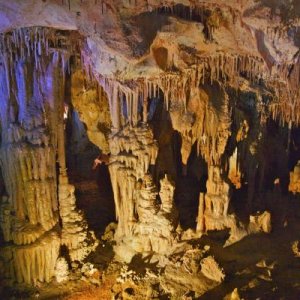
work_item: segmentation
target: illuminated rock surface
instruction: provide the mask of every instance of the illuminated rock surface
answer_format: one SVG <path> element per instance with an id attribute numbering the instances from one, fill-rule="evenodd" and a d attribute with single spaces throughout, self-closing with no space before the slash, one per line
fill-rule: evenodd
<path id="1" fill-rule="evenodd" d="M 94 299 L 193 299 L 296 299 L 300 297 L 299 283 L 300 151 L 300 18 L 300 1 L 216 0 L 212 1 L 172 0 L 78 0 L 8 1 L 0 0 L 0 198 L 0 294 L 3 298 Z"/>

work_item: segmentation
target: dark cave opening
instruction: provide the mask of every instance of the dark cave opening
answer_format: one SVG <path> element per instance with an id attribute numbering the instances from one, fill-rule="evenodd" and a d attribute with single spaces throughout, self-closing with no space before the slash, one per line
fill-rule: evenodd
<path id="1" fill-rule="evenodd" d="M 179 215 L 180 223 L 183 229 L 196 229 L 198 212 L 199 201 L 199 197 L 200 193 L 206 193 L 206 182 L 208 178 L 208 168 L 207 164 L 201 155 L 197 153 L 197 143 L 193 143 L 192 150 L 188 159 L 186 170 L 186 174 L 180 173 L 177 178 L 174 199 L 176 204 L 179 211 Z"/>
<path id="2" fill-rule="evenodd" d="M 110 223 L 115 221 L 115 209 L 114 200 L 109 171 L 107 165 L 102 163 L 94 167 L 94 161 L 103 151 L 89 140 L 87 130 L 87 126 L 80 120 L 80 113 L 74 107 L 72 103 L 72 94 L 71 89 L 79 83 L 72 80 L 71 74 L 66 75 L 65 102 L 65 136 L 66 160 L 68 177 L 71 184 L 75 186 L 76 205 L 79 209 L 83 210 L 87 220 L 90 229 L 94 231 L 96 235 L 100 237 L 104 233 L 106 226 Z"/>
<path id="3" fill-rule="evenodd" d="M 17 293 L 17 283 L 32 284 L 32 298 L 43 298 L 52 289 L 53 298 L 77 296 L 77 288 L 84 298 L 111 299 L 127 298 L 138 299 L 200 298 L 207 299 L 290 298 L 299 294 L 299 266 L 300 248 L 299 233 L 300 153 L 299 106 L 290 114 L 290 99 L 286 100 L 288 109 L 283 120 L 284 108 L 278 108 L 275 95 L 256 59 L 260 62 L 261 40 L 251 31 L 250 35 L 237 17 L 241 12 L 231 4 L 200 3 L 193 5 L 167 3 L 141 10 L 138 2 L 129 1 L 131 8 L 114 9 L 114 3 L 106 7 L 105 24 L 102 28 L 102 16 L 95 16 L 95 24 L 77 24 L 83 35 L 83 44 L 75 42 L 67 56 L 70 36 L 61 31 L 48 35 L 34 28 L 30 36 L 19 30 L 11 33 L 12 39 L 1 41 L 0 58 L 1 103 L 6 103 L 9 109 L 0 108 L 0 116 L 8 134 L 1 137 L 0 206 L 0 267 L 0 295 L 9 291 L 13 298 L 22 298 L 26 294 Z M 81 1 L 81 11 L 76 13 L 78 21 L 86 18 L 83 8 L 90 5 Z M 56 262 L 67 259 L 67 276 Z M 288 66 L 290 74 L 300 70 L 298 50 L 298 65 Z M 266 38 L 270 38 L 269 33 L 260 28 Z M 282 81 L 280 68 L 276 81 Z M 66 275 L 65 284 L 57 278 Z M 5 53 L 11 54 L 6 66 Z M 256 42 L 258 50 L 249 51 Z M 294 176 L 295 188 L 289 188 Z M 87 10 L 92 21 L 93 11 Z M 101 28 L 101 35 L 97 35 L 97 28 Z M 111 27 L 117 19 L 118 26 Z"/>
<path id="4" fill-rule="evenodd" d="M 173 128 L 170 113 L 166 108 L 162 98 L 162 92 L 160 97 L 151 100 L 149 106 L 149 111 L 151 116 L 150 121 L 153 127 L 154 135 L 159 145 L 159 149 L 154 172 L 157 186 L 159 187 L 159 180 L 163 178 L 166 173 L 175 181 L 175 189 L 174 200 L 179 213 L 179 218 L 180 224 L 183 229 L 196 229 L 196 220 L 198 212 L 199 198 L 199 193 L 206 193 L 206 183 L 208 175 L 207 164 L 201 155 L 197 153 L 197 142 L 193 146 L 186 166 L 183 166 L 181 154 L 182 140 L 181 134 Z"/>
<path id="5" fill-rule="evenodd" d="M 70 109 L 69 116 L 66 125 L 66 144 L 67 162 L 68 176 L 71 184 L 75 185 L 75 193 L 78 208 L 84 211 L 90 228 L 98 235 L 103 233 L 107 225 L 115 220 L 115 210 L 114 201 L 109 171 L 107 165 L 103 164 L 98 165 L 94 170 L 93 167 L 93 162 L 98 157 L 100 152 L 99 148 L 89 141 L 84 124 L 80 120 L 78 114 L 74 109 Z"/>
<path id="6" fill-rule="evenodd" d="M 165 104 L 163 100 L 163 94 L 160 89 L 158 97 L 150 99 L 148 107 L 148 120 L 151 125 L 153 129 L 154 137 L 158 142 L 159 148 L 157 157 L 155 165 L 153 169 L 155 181 L 159 187 L 159 180 L 163 178 L 165 174 L 169 175 L 175 180 L 181 171 L 180 140 L 180 135 L 173 129 L 169 113 L 166 109 Z"/>

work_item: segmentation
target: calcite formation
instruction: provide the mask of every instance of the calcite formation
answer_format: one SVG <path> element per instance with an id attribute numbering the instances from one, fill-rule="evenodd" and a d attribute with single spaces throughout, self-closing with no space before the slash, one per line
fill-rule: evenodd
<path id="1" fill-rule="evenodd" d="M 182 297 L 186 294 L 191 291 L 195 292 L 195 296 L 199 297 L 211 288 L 216 286 L 225 279 L 225 275 L 222 269 L 218 265 L 212 256 L 205 255 L 205 251 L 201 251 L 198 249 L 193 249 L 186 251 L 182 258 L 175 263 L 169 263 L 166 268 L 161 280 L 163 289 L 169 292 L 174 297 Z"/>
<path id="2" fill-rule="evenodd" d="M 123 236 L 119 243 L 115 248 L 118 258 L 129 263 L 133 256 L 137 254 L 147 255 L 152 255 L 156 256 L 156 260 L 160 260 L 160 257 L 166 257 L 174 251 L 179 240 L 179 236 L 176 230 L 178 223 L 178 213 L 173 203 L 174 183 L 168 179 L 167 174 L 160 182 L 161 187 L 159 192 L 160 200 L 160 205 L 157 200 L 159 194 L 150 174 L 146 174 L 137 188 L 136 209 L 136 221 L 132 224 L 131 233 Z"/>
<path id="3" fill-rule="evenodd" d="M 60 215 L 62 222 L 62 227 L 61 244 L 67 246 L 69 251 L 70 259 L 73 261 L 81 261 L 88 256 L 88 254 L 96 249 L 98 243 L 93 232 L 88 230 L 88 226 L 86 221 L 82 212 L 76 209 L 76 199 L 74 194 L 75 188 L 67 182 L 67 177 L 60 175 L 59 194 L 60 203 L 59 207 Z"/>
<path id="4" fill-rule="evenodd" d="M 150 165 L 154 165 L 157 154 L 157 145 L 153 137 L 153 134 L 151 130 L 148 126 L 138 127 L 125 126 L 121 131 L 112 134 L 109 140 L 111 155 L 109 165 L 110 172 L 115 201 L 118 224 L 116 235 L 122 237 L 132 232 L 132 227 L 136 220 L 135 216 L 136 200 L 136 187 L 139 179 L 142 179 L 149 169 Z"/>
<path id="5" fill-rule="evenodd" d="M 238 159 L 237 154 L 237 147 L 234 152 L 230 158 L 229 159 L 229 165 L 228 178 L 232 183 L 235 187 L 236 189 L 240 189 L 242 185 L 242 175 L 239 169 Z"/>
<path id="6" fill-rule="evenodd" d="M 63 257 L 59 257 L 56 262 L 55 269 L 55 277 L 57 282 L 60 283 L 68 280 L 69 270 L 68 264 L 65 258 Z"/>
<path id="7" fill-rule="evenodd" d="M 182 297 L 190 291 L 200 295 L 224 281 L 224 272 L 211 255 L 205 256 L 200 249 L 190 249 L 202 235 L 211 231 L 229 229 L 231 234 L 224 246 L 237 242 L 248 234 L 272 231 L 270 211 L 281 206 L 277 198 L 288 199 L 290 191 L 296 200 L 300 191 L 299 139 L 300 99 L 299 4 L 295 1 L 219 0 L 209 1 L 180 0 L 44 1 L 0 1 L 0 161 L 3 183 L 0 178 L 0 224 L 3 240 L 0 254 L 3 277 L 29 284 L 49 282 L 54 275 L 61 282 L 60 270 L 66 271 L 64 259 L 57 260 L 63 247 L 71 261 L 83 261 L 98 244 L 82 212 L 76 208 L 75 186 L 69 182 L 65 149 L 79 157 L 84 151 L 81 144 L 83 138 L 99 148 L 104 159 L 96 162 L 108 165 L 114 199 L 117 224 L 108 226 L 106 241 L 113 238 L 116 258 L 128 263 L 136 256 L 149 256 L 166 269 L 161 279 L 164 290 Z M 175 199 L 180 204 L 186 197 L 198 211 L 194 228 L 181 230 Z M 65 137 L 69 117 L 77 120 L 72 125 L 72 148 Z M 237 207 L 241 209 L 242 221 L 234 211 Z M 195 197 L 191 191 L 190 182 L 195 182 Z M 180 253 L 183 260 L 172 261 Z M 181 180 L 188 183 L 181 190 Z"/>
<path id="8" fill-rule="evenodd" d="M 71 93 L 72 105 L 76 111 L 80 120 L 84 123 L 87 129 L 87 135 L 89 140 L 100 148 L 105 153 L 109 153 L 108 135 L 109 135 L 111 124 L 111 120 L 107 96 L 103 88 L 95 79 L 87 79 L 82 69 L 76 69 L 76 71 L 72 72 L 71 77 L 72 86 Z M 73 132 L 75 136 L 78 131 L 75 127 Z M 78 135 L 78 143 L 83 138 Z M 78 152 L 83 151 L 78 148 Z"/>
<path id="9" fill-rule="evenodd" d="M 216 166 L 210 166 L 209 168 L 207 186 L 207 192 L 204 199 L 204 204 L 200 196 L 199 206 L 203 206 L 199 209 L 202 213 L 203 209 L 205 211 L 198 216 L 198 228 L 205 228 L 205 230 L 218 230 L 230 227 L 233 221 L 233 216 L 229 215 L 228 210 L 230 198 L 230 189 L 229 185 L 222 177 L 220 167 Z"/>
<path id="10" fill-rule="evenodd" d="M 21 246 L 10 245 L 6 246 L 1 249 L 0 258 L 4 263 L 3 268 L 1 271 L 3 277 L 13 279 L 19 283 L 34 284 L 38 282 L 50 282 L 55 274 L 55 269 L 56 261 L 59 255 L 60 245 L 60 237 L 56 231 L 53 230 L 46 233 L 35 242 L 27 245 L 19 245 Z"/>
<path id="11" fill-rule="evenodd" d="M 300 163 L 298 160 L 298 162 L 294 168 L 293 172 L 290 172 L 290 176 L 289 191 L 291 191 L 293 194 L 300 193 Z"/>
<path id="12" fill-rule="evenodd" d="M 11 271 L 9 276 L 20 282 L 35 283 L 39 280 L 49 282 L 54 274 L 54 269 L 61 243 L 69 245 L 72 259 L 81 260 L 89 253 L 86 246 L 83 242 L 86 238 L 85 232 L 86 228 L 83 217 L 76 211 L 73 186 L 66 186 L 63 113 L 64 101 L 65 75 L 67 71 L 67 62 L 72 52 L 71 46 L 64 45 L 64 39 L 50 30 L 42 29 L 18 29 L 9 34 L 1 35 L 1 134 L 1 167 L 5 184 L 7 196 L 3 196 L 1 203 L 1 226 L 5 242 L 13 241 L 13 246 L 7 246 L 2 250 L 4 259 L 8 259 Z M 63 222 L 62 242 L 59 235 L 59 214 Z M 60 171 L 59 177 L 55 168 L 58 160 Z M 56 192 L 59 185 L 59 193 Z M 80 238 L 76 235 L 85 236 Z M 76 248 L 77 253 L 73 254 Z"/>

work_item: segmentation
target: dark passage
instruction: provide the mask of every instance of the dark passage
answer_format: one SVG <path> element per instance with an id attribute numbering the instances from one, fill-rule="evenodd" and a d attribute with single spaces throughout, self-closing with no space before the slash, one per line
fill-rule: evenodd
<path id="1" fill-rule="evenodd" d="M 108 168 L 105 164 L 101 164 L 93 169 L 93 165 L 94 161 L 98 156 L 100 152 L 99 148 L 89 141 L 84 124 L 80 120 L 76 111 L 71 109 L 66 125 L 67 157 L 68 174 L 70 183 L 74 185 L 77 203 L 78 208 L 84 211 L 90 229 L 94 231 L 99 238 L 109 223 L 115 221 L 115 210 L 113 194 L 111 184 L 110 176 Z"/>

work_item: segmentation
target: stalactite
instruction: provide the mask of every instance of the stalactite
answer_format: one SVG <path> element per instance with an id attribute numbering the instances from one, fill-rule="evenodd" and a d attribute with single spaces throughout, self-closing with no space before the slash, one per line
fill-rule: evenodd
<path id="1" fill-rule="evenodd" d="M 148 87 L 149 89 L 148 84 L 147 80 L 144 84 L 143 95 L 142 100 L 143 98 L 143 123 L 147 124 L 148 114 L 148 100 L 149 92 Z"/>
<path id="2" fill-rule="evenodd" d="M 278 120 L 282 124 L 286 123 L 287 124 L 291 122 L 295 125 L 299 125 L 300 117 L 300 103 L 299 99 L 300 93 L 300 56 L 298 53 L 294 59 L 293 63 L 275 66 L 276 71 L 275 74 L 279 74 L 280 82 L 276 77 L 271 80 L 269 84 L 273 89 L 275 96 L 274 102 L 270 105 L 270 109 L 272 116 L 273 120 Z"/>
<path id="3" fill-rule="evenodd" d="M 0 270 L 5 274 L 6 278 L 15 278 L 18 283 L 33 284 L 37 284 L 37 282 L 50 282 L 54 274 L 54 268 L 59 255 L 60 243 L 60 239 L 58 235 L 55 231 L 50 231 L 36 242 L 32 244 L 18 247 L 12 246 L 6 246 L 1 249 L 0 256 L 5 263 L 4 270 Z"/>
<path id="4" fill-rule="evenodd" d="M 197 232 L 203 233 L 205 230 L 205 220 L 204 215 L 205 205 L 205 201 L 204 197 L 205 197 L 204 193 L 200 193 L 199 196 L 199 204 L 198 208 L 197 223 Z"/>
<path id="5" fill-rule="evenodd" d="M 56 261 L 59 253 L 60 241 L 58 234 L 58 199 L 62 208 L 61 197 L 57 197 L 56 160 L 57 152 L 62 176 L 66 177 L 65 150 L 63 113 L 65 86 L 65 74 L 67 70 L 68 62 L 73 46 L 66 43 L 65 37 L 48 29 L 38 28 L 24 28 L 0 36 L 0 59 L 2 63 L 0 69 L 1 89 L 3 93 L 0 114 L 2 135 L 0 153 L 1 168 L 3 172 L 8 198 L 2 199 L 0 214 L 0 223 L 6 242 L 12 241 L 13 245 L 1 249 L 0 256 L 6 259 L 9 252 L 8 267 L 15 270 L 9 274 L 12 279 L 16 279 L 20 282 L 35 283 L 39 280 L 49 282 L 53 274 Z M 84 236 L 85 248 L 81 239 L 76 235 L 75 240 L 68 245 L 72 254 L 77 246 L 84 255 L 76 255 L 76 259 L 80 260 L 87 255 L 93 247 L 86 244 L 87 229 L 85 225 L 76 231 L 78 235 Z M 69 218 L 71 214 L 73 219 L 68 219 L 69 223 L 64 220 L 62 237 L 65 243 L 66 237 L 65 232 L 74 230 L 74 225 L 78 218 L 85 224 L 83 217 L 76 211 L 75 200 L 72 206 L 68 206 L 69 214 L 63 213 Z M 68 42 L 72 43 L 73 38 L 70 33 Z M 59 45 L 63 45 L 65 51 L 60 51 Z M 49 52 L 50 43 L 55 46 Z"/>

